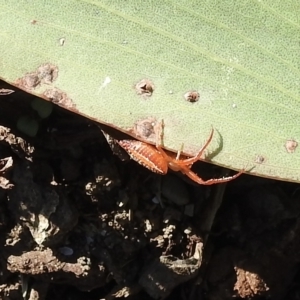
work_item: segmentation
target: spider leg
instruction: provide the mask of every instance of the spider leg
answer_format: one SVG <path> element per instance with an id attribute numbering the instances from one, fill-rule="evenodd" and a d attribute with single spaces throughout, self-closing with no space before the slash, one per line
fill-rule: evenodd
<path id="1" fill-rule="evenodd" d="M 156 135 L 156 147 L 157 149 L 165 159 L 166 161 L 170 161 L 169 156 L 162 147 L 163 147 L 163 139 L 164 131 L 163 133 L 164 127 L 164 122 L 162 119 L 161 124 L 159 131 L 159 134 Z"/>
<path id="2" fill-rule="evenodd" d="M 195 182 L 202 185 L 211 185 L 219 183 L 223 183 L 228 182 L 235 179 L 244 173 L 245 170 L 244 169 L 239 172 L 236 174 L 235 175 L 221 178 L 214 179 L 204 180 L 195 173 L 185 166 L 183 166 L 181 170 L 182 173 L 186 175 Z"/>
<path id="3" fill-rule="evenodd" d="M 204 145 L 202 147 L 196 156 L 189 158 L 181 160 L 180 163 L 182 165 L 191 165 L 200 159 L 203 153 L 211 141 L 214 133 L 214 129 L 212 128 L 210 135 L 208 139 Z"/>
<path id="4" fill-rule="evenodd" d="M 159 133 L 156 137 L 156 147 L 157 149 L 161 154 L 164 158 L 165 160 L 169 162 L 173 160 L 166 152 L 162 147 L 163 147 L 164 143 L 163 144 L 164 128 L 164 122 L 162 119 Z M 184 145 L 182 144 L 180 149 L 178 151 L 175 160 L 179 163 L 181 164 L 182 161 L 180 159 L 181 152 L 183 151 L 183 147 Z"/>
<path id="5" fill-rule="evenodd" d="M 164 121 L 162 120 L 160 124 L 159 130 L 157 135 L 156 133 L 156 147 L 159 151 L 162 148 L 163 144 L 164 127 Z"/>
<path id="6" fill-rule="evenodd" d="M 184 144 L 182 143 L 181 147 L 178 151 L 176 157 L 177 162 L 179 159 L 180 161 L 180 156 L 183 150 Z"/>

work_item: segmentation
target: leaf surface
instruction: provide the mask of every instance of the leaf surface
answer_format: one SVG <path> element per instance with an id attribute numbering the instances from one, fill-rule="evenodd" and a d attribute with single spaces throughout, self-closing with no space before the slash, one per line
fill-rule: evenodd
<path id="1" fill-rule="evenodd" d="M 164 145 L 175 152 L 184 144 L 184 152 L 191 155 L 197 153 L 209 135 L 212 127 L 216 130 L 213 141 L 209 146 L 206 158 L 217 164 L 238 170 L 247 167 L 252 174 L 291 181 L 300 181 L 300 123 L 300 2 L 296 0 L 211 1 L 181 0 L 148 1 L 134 0 L 50 0 L 12 0 L 8 1 L 0 0 L 0 75 L 4 80 L 18 85 L 37 95 L 46 95 L 66 107 L 101 123 L 107 124 L 141 139 L 155 142 L 152 125 L 164 120 Z M 136 92 L 146 86 L 138 84 L 142 79 L 154 84 L 152 96 L 140 95 Z M 199 100 L 193 103 L 185 100 L 190 91 L 200 94 Z"/>

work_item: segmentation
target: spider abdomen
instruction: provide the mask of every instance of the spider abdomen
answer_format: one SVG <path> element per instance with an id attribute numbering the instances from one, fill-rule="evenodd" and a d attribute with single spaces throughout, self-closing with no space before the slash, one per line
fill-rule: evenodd
<path id="1" fill-rule="evenodd" d="M 122 140 L 117 143 L 123 148 L 123 149 L 127 151 L 131 158 L 140 164 L 147 168 L 153 172 L 160 174 L 166 174 L 168 170 L 168 164 L 162 155 L 154 146 L 135 140 Z"/>

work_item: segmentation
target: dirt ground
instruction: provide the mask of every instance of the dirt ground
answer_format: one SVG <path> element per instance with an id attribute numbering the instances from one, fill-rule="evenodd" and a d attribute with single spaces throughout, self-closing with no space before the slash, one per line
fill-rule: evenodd
<path id="1" fill-rule="evenodd" d="M 243 175 L 227 184 L 208 186 L 197 185 L 184 176 L 173 172 L 161 176 L 151 172 L 128 158 L 127 154 L 116 147 L 114 154 L 98 125 L 84 118 L 55 106 L 50 116 L 40 119 L 30 105 L 33 97 L 18 91 L 10 94 L 2 90 L 8 86 L 2 82 L 0 96 L 1 106 L 0 117 L 0 299 L 80 300 L 143 299 L 221 300 L 226 299 L 300 299 L 300 274 L 299 270 L 300 254 L 300 185 Z M 221 177 L 229 171 L 198 161 L 192 169 L 204 179 Z M 26 115 L 38 120 L 38 132 L 35 137 L 29 137 L 17 128 L 18 119 Z"/>

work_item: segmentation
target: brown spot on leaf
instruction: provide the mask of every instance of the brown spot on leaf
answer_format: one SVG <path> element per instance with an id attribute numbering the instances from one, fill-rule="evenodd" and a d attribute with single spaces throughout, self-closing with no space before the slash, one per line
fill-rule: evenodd
<path id="1" fill-rule="evenodd" d="M 39 77 L 41 83 L 50 84 L 57 79 L 58 73 L 58 69 L 55 65 L 46 63 L 48 64 L 44 64 L 39 67 L 38 67 L 37 71 L 38 79 Z"/>
<path id="2" fill-rule="evenodd" d="M 33 25 L 35 25 L 37 22 L 37 20 L 34 20 L 34 19 L 29 22 Z"/>
<path id="3" fill-rule="evenodd" d="M 200 97 L 200 95 L 197 91 L 193 90 L 194 91 L 189 91 L 184 94 L 184 99 L 189 102 L 192 102 L 193 103 L 198 101 Z"/>
<path id="4" fill-rule="evenodd" d="M 49 84 L 53 83 L 56 79 L 58 75 L 58 69 L 55 65 L 47 63 L 42 65 L 38 67 L 36 71 L 29 73 L 25 74 L 24 77 L 17 79 L 16 84 L 19 87 L 27 90 L 31 90 L 42 84 Z"/>
<path id="5" fill-rule="evenodd" d="M 76 106 L 71 98 L 69 98 L 67 94 L 64 92 L 56 88 L 52 88 L 54 89 L 48 89 L 42 94 L 52 102 L 62 107 L 70 110 L 77 111 Z"/>
<path id="6" fill-rule="evenodd" d="M 287 140 L 285 144 L 285 147 L 288 153 L 292 153 L 295 152 L 296 148 L 297 148 L 298 144 L 295 140 L 291 139 L 289 140 Z"/>
<path id="7" fill-rule="evenodd" d="M 138 82 L 135 86 L 135 89 L 138 95 L 147 96 L 145 97 L 150 97 L 152 94 L 154 90 L 154 85 L 150 80 L 146 79 L 142 79 L 142 80 Z"/>
<path id="8" fill-rule="evenodd" d="M 36 73 L 35 72 L 33 73 L 27 73 L 24 77 L 17 79 L 16 84 L 18 86 L 26 90 L 31 90 L 38 86 L 40 83 L 40 81 Z"/>
<path id="9" fill-rule="evenodd" d="M 255 158 L 255 163 L 261 164 L 265 161 L 265 157 L 261 155 L 257 155 Z"/>
<path id="10" fill-rule="evenodd" d="M 134 125 L 134 134 L 139 137 L 146 138 L 144 139 L 154 138 L 156 134 L 156 130 L 157 122 L 156 118 L 152 117 L 147 117 L 147 118 L 136 121 Z"/>

